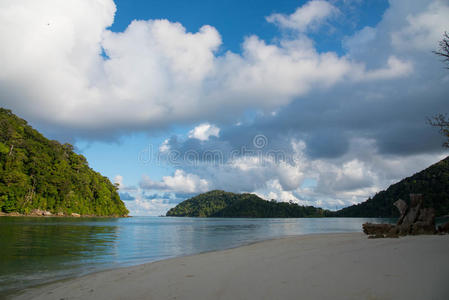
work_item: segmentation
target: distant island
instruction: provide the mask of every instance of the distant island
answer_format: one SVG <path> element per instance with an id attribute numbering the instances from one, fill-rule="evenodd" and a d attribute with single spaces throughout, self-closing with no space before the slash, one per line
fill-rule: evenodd
<path id="1" fill-rule="evenodd" d="M 117 192 L 117 187 L 111 183 L 109 179 L 96 172 L 89 167 L 85 157 L 75 153 L 72 145 L 60 143 L 46 138 L 9 110 L 0 108 L 0 214 L 47 215 L 72 216 L 126 216 L 128 211 Z"/>
<path id="2" fill-rule="evenodd" d="M 267 201 L 254 194 L 245 193 L 241 194 L 232 193 L 219 190 L 215 190 L 198 195 L 182 202 L 167 212 L 165 216 L 188 217 L 231 217 L 254 218 L 289 218 L 312 217 L 324 217 L 332 215 L 330 211 L 310 206 L 301 206 L 295 203 L 291 203 L 271 201 Z"/>
<path id="3" fill-rule="evenodd" d="M 409 203 L 409 194 L 423 194 L 423 207 L 430 207 L 434 208 L 437 216 L 449 215 L 449 156 L 439 162 L 416 174 L 390 186 L 387 190 L 379 192 L 373 197 L 359 204 L 350 206 L 337 211 L 332 211 L 311 206 L 303 206 L 293 203 L 270 201 L 265 200 L 253 194 L 238 194 L 217 190 L 212 191 L 195 196 L 182 202 L 167 212 L 165 216 L 188 217 L 232 217 L 285 218 L 320 217 L 400 217 L 393 203 L 400 198 Z"/>

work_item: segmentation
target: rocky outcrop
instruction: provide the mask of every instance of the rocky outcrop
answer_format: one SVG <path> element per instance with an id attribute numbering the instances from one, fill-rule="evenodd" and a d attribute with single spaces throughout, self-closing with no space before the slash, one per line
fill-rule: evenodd
<path id="1" fill-rule="evenodd" d="M 53 214 L 51 212 L 43 210 L 38 209 L 34 209 L 34 211 L 33 209 L 29 215 L 32 216 L 52 216 Z"/>
<path id="2" fill-rule="evenodd" d="M 438 233 L 443 234 L 448 234 L 449 232 L 449 222 L 444 223 L 443 225 L 439 226 L 438 227 Z"/>
<path id="3" fill-rule="evenodd" d="M 436 234 L 435 223 L 435 210 L 432 208 L 422 208 L 422 194 L 410 194 L 410 208 L 401 198 L 392 205 L 396 206 L 400 214 L 399 218 L 396 225 L 388 224 L 376 224 L 366 223 L 362 225 L 364 233 L 368 235 L 372 238 L 387 237 L 395 237 L 407 235 L 428 234 Z M 446 229 L 449 231 L 449 224 Z"/>
<path id="4" fill-rule="evenodd" d="M 383 235 L 388 233 L 394 226 L 395 225 L 387 224 L 378 224 L 366 223 L 362 225 L 364 233 L 370 235 Z"/>

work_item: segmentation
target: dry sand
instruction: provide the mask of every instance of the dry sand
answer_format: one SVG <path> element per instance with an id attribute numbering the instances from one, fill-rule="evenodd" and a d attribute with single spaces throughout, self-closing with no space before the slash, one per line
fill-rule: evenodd
<path id="1" fill-rule="evenodd" d="M 14 298 L 22 299 L 206 299 L 449 299 L 449 236 L 413 236 L 396 239 L 369 239 L 360 233 L 299 236 L 267 241 L 232 249 L 166 260 L 138 266 L 101 272 L 28 290 Z"/>

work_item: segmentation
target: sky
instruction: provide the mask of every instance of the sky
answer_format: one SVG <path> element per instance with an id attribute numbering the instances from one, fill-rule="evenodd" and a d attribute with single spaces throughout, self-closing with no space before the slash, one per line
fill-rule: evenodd
<path id="1" fill-rule="evenodd" d="M 161 215 L 178 203 L 196 194 L 214 189 L 255 193 L 264 198 L 335 209 L 361 202 L 393 183 L 435 163 L 449 154 L 441 145 L 444 140 L 437 130 L 426 123 L 427 118 L 448 111 L 449 69 L 434 52 L 445 31 L 449 31 L 449 2 L 441 0 L 384 0 L 238 1 L 194 1 L 30 0 L 0 0 L 0 106 L 10 109 L 48 137 L 74 144 L 76 151 L 86 157 L 90 166 L 120 185 L 120 197 L 133 215 Z"/>

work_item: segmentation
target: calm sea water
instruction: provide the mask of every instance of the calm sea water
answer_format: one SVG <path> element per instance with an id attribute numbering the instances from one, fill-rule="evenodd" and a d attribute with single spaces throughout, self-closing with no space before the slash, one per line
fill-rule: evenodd
<path id="1" fill-rule="evenodd" d="M 388 219 L 344 218 L 268 219 L 193 218 L 147 217 L 140 217 L 113 219 L 105 218 L 42 218 L 20 217 L 0 217 L 0 293 L 16 291 L 27 287 L 69 277 L 74 277 L 101 270 L 144 263 L 179 256 L 235 247 L 257 241 L 291 235 L 342 232 L 359 232 L 363 222 L 388 222 Z"/>

